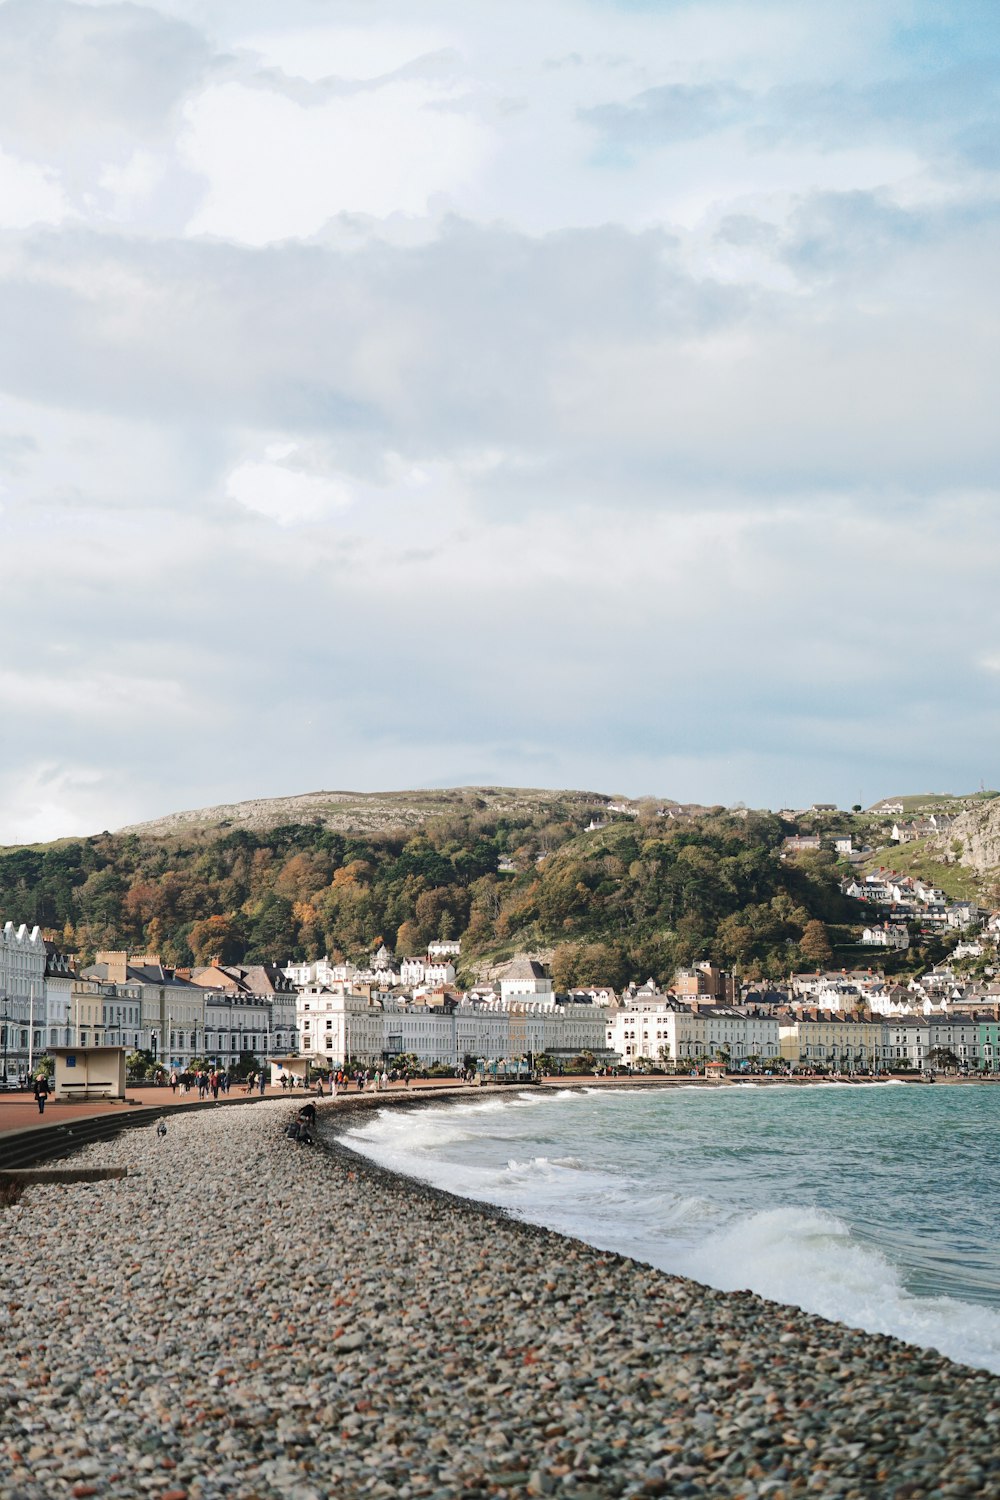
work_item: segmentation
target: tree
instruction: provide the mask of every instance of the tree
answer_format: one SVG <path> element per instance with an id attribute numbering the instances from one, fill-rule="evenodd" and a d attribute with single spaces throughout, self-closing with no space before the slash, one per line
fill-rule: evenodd
<path id="1" fill-rule="evenodd" d="M 597 1064 L 595 1055 L 590 1050 L 584 1050 L 569 1061 L 566 1067 L 566 1071 L 571 1074 L 594 1072 Z"/>
<path id="2" fill-rule="evenodd" d="M 238 924 L 233 917 L 217 914 L 198 920 L 191 926 L 188 941 L 196 963 L 204 965 L 216 957 L 223 963 L 235 963 L 242 955 L 242 944 Z"/>
<path id="3" fill-rule="evenodd" d="M 422 950 L 422 941 L 420 931 L 414 922 L 407 920 L 400 925 L 397 931 L 395 943 L 395 951 L 402 957 L 413 956 Z"/>
<path id="4" fill-rule="evenodd" d="M 828 963 L 832 956 L 832 950 L 825 925 L 822 921 L 815 919 L 807 923 L 800 942 L 800 950 L 804 958 L 817 964 Z"/>

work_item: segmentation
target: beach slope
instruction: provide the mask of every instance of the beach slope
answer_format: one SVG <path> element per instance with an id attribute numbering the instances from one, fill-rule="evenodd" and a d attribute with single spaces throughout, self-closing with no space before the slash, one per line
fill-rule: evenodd
<path id="1" fill-rule="evenodd" d="M 0 1281 L 0 1492 L 11 1500 L 74 1496 L 319 1500 L 328 1496 L 451 1497 L 521 1494 L 585 1497 L 658 1495 L 898 1497 L 1000 1495 L 1000 1379 L 886 1338 L 858 1333 L 750 1295 L 716 1292 L 396 1177 L 343 1149 L 300 1146 L 282 1135 L 293 1107 L 277 1101 L 171 1118 L 166 1136 L 138 1130 L 89 1148 L 76 1162 L 129 1168 L 124 1181 L 30 1187 L 19 1204 L 0 1211 L 4 1250 Z"/>

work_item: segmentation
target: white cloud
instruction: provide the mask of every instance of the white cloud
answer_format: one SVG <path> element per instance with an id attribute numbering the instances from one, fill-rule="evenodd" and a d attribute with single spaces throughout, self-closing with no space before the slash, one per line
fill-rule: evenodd
<path id="1" fill-rule="evenodd" d="M 55 172 L 50 168 L 19 160 L 0 149 L 0 228 L 17 229 L 40 223 L 56 224 L 72 215 L 72 209 Z"/>
<path id="2" fill-rule="evenodd" d="M 352 500 L 350 489 L 342 480 L 289 467 L 279 462 L 263 462 L 250 460 L 238 465 L 226 479 L 226 494 L 248 510 L 285 526 L 318 521 L 349 506 Z M 297 448 L 293 443 L 269 446 L 268 457 L 282 459 L 293 455 Z"/>
<path id="3" fill-rule="evenodd" d="M 377 79 L 398 70 L 414 60 L 453 46 L 454 37 L 450 30 L 438 26 L 385 22 L 373 26 L 323 25 L 300 29 L 273 28 L 262 32 L 251 31 L 242 42 L 246 49 L 259 55 L 263 64 L 280 68 L 291 75 L 313 81 L 334 77 L 349 79 Z"/>
<path id="4" fill-rule="evenodd" d="M 425 215 L 435 197 L 448 198 L 459 192 L 481 164 L 489 148 L 487 133 L 474 119 L 426 109 L 435 94 L 421 80 L 403 80 L 371 93 L 353 94 L 309 109 L 282 96 L 230 82 L 205 91 L 187 106 L 184 151 L 189 166 L 207 180 L 206 197 L 188 225 L 188 233 L 220 235 L 256 245 L 315 234 L 337 213 Z"/>
<path id="5" fill-rule="evenodd" d="M 128 810 L 127 798 L 120 800 L 110 779 L 99 767 L 64 763 L 50 759 L 27 767 L 15 774 L 0 775 L 0 842 L 14 844 L 43 841 L 74 835 L 87 835 L 118 822 L 118 815 Z"/>

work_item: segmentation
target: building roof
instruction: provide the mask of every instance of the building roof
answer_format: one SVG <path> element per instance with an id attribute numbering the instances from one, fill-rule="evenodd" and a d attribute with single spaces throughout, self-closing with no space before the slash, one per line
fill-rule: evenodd
<path id="1" fill-rule="evenodd" d="M 518 957 L 511 961 L 501 975 L 502 981 L 516 981 L 534 979 L 544 979 L 548 977 L 542 964 L 526 957 Z"/>

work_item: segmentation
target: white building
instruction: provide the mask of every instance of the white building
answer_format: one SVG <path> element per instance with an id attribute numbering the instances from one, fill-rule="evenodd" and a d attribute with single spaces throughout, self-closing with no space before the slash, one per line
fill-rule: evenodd
<path id="1" fill-rule="evenodd" d="M 512 961 L 500 975 L 501 999 L 506 1000 L 531 997 L 554 1003 L 553 985 L 551 979 L 547 976 L 543 965 L 525 957 L 519 957 Z"/>
<path id="2" fill-rule="evenodd" d="M 548 1003 L 542 998 L 516 998 L 507 1002 L 494 996 L 481 1001 L 447 999 L 442 1003 L 423 1003 L 386 994 L 357 994 L 344 985 L 306 989 L 298 996 L 298 1021 L 301 1052 L 323 1067 L 381 1063 L 401 1054 L 414 1054 L 424 1067 L 437 1063 L 460 1067 L 468 1056 L 486 1061 L 517 1060 L 546 1053 L 558 1060 L 566 1060 L 588 1050 L 598 1057 L 605 1055 L 605 1008 L 588 1003 Z"/>
<path id="3" fill-rule="evenodd" d="M 384 1048 L 383 1008 L 380 1000 L 352 991 L 344 982 L 331 986 L 314 986 L 299 992 L 296 1009 L 299 1050 L 320 1066 L 337 1068 L 353 1062 L 369 1063 L 382 1060 Z"/>
<path id="4" fill-rule="evenodd" d="M 645 1057 L 659 1064 L 713 1058 L 718 1051 L 727 1054 L 733 1064 L 752 1058 L 765 1059 L 779 1055 L 779 1034 L 777 1017 L 772 1014 L 747 1012 L 724 1006 L 687 1007 L 676 1003 L 662 1002 L 656 1006 L 624 1007 L 606 1016 L 606 1046 L 628 1064 Z"/>
<path id="5" fill-rule="evenodd" d="M 29 929 L 24 923 L 15 928 L 13 922 L 7 921 L 0 932 L 0 1062 L 4 1082 L 27 1075 L 30 1058 L 44 1036 L 45 1016 L 45 976 L 47 951 L 38 926 Z"/>
<path id="6" fill-rule="evenodd" d="M 886 923 L 881 925 L 867 927 L 863 930 L 862 941 L 863 945 L 890 949 L 904 950 L 909 948 L 910 941 L 908 932 L 905 926 Z"/>
<path id="7" fill-rule="evenodd" d="M 327 955 L 322 958 L 312 961 L 290 962 L 284 966 L 282 972 L 298 988 L 306 988 L 312 986 L 327 986 L 339 983 L 350 983 L 358 973 L 356 966 L 347 962 L 331 963 Z"/>
<path id="8" fill-rule="evenodd" d="M 72 1045 L 72 1000 L 74 973 L 71 959 L 57 950 L 54 944 L 46 943 L 45 998 L 44 1028 L 40 1039 L 45 1047 L 67 1046 Z"/>
<path id="9" fill-rule="evenodd" d="M 429 957 L 425 958 L 415 957 L 401 960 L 398 978 L 402 986 L 434 988 L 440 985 L 449 985 L 455 982 L 456 971 L 449 959 L 433 959 Z"/>
<path id="10" fill-rule="evenodd" d="M 460 939 L 440 939 L 429 943 L 427 953 L 429 959 L 456 958 L 460 956 L 461 944 Z"/>

